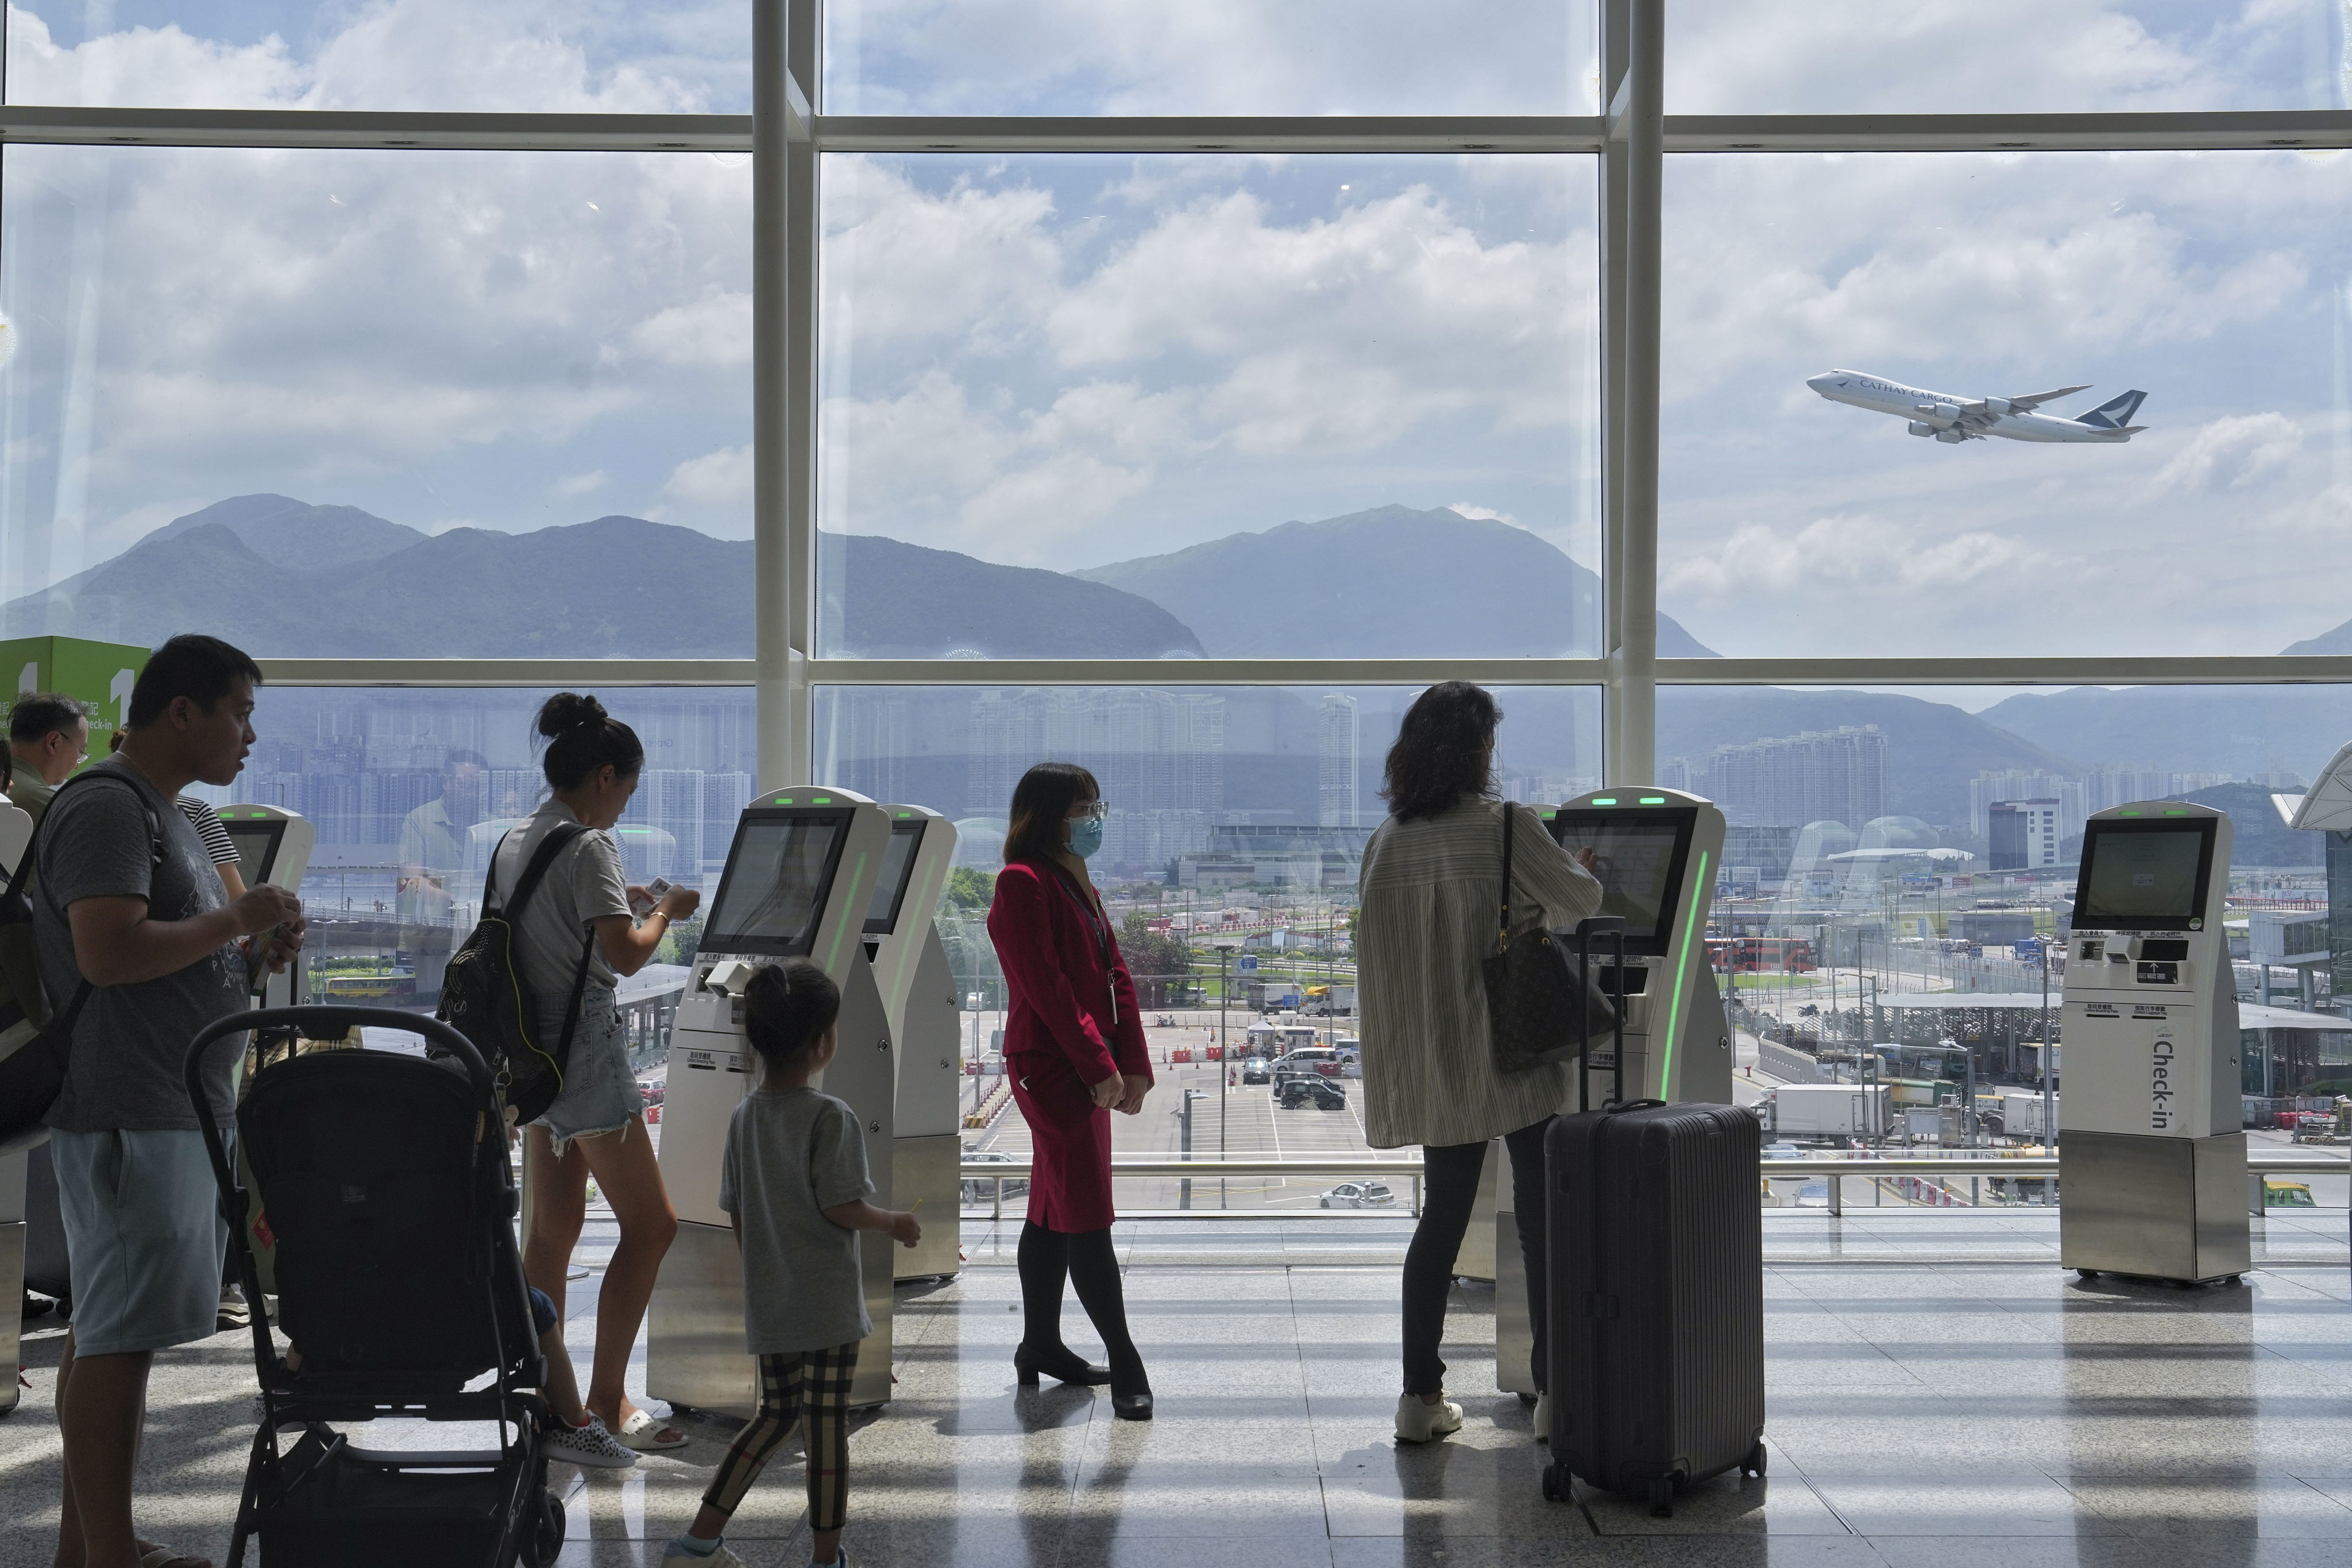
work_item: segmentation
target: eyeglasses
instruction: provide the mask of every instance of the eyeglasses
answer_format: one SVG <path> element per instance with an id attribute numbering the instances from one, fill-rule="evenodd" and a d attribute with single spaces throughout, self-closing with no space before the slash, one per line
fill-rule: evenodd
<path id="1" fill-rule="evenodd" d="M 1069 820 L 1095 819 L 1101 820 L 1108 816 L 1108 802 L 1098 799 L 1089 805 L 1075 808 L 1069 815 Z"/>

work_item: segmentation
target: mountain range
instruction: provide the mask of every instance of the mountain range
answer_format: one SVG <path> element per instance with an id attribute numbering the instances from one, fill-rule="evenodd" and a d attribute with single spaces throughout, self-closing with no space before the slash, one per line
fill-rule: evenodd
<path id="1" fill-rule="evenodd" d="M 1537 657 L 1590 652 L 1598 645 L 1598 578 L 1537 534 L 1496 521 L 1393 505 L 1316 521 L 1298 521 L 1072 574 L 1013 567 L 875 535 L 823 535 L 818 600 L 823 647 L 850 658 L 991 657 L 1177 660 L 1207 657 Z M 205 629 L 259 652 L 283 657 L 749 657 L 752 647 L 752 544 L 622 515 L 517 535 L 468 528 L 431 535 L 355 509 L 259 493 L 232 498 L 172 521 L 113 559 L 0 607 L 0 637 L 58 634 L 151 644 L 179 629 Z M 1850 691 L 1668 687 L 1660 692 L 1658 755 L 1702 765 L 1717 744 L 1875 722 L 1890 738 L 1890 810 L 1946 826 L 1965 822 L 1967 780 L 1980 770 L 2145 766 L 2247 775 L 2283 765 L 2309 774 L 2352 730 L 2352 688 L 2305 686 L 2253 689 L 2164 688 L 2020 694 L 1978 715 L 1919 698 Z M 1312 720 L 1290 696 L 1259 715 L 1267 690 L 1228 691 L 1230 779 L 1251 810 L 1314 809 Z M 1572 772 L 1590 764 L 1569 729 L 1547 720 L 1554 733 L 1514 744 L 1517 766 Z M 1661 616 L 1661 655 L 1715 657 L 1683 627 Z M 1362 745 L 1370 793 L 1388 736 L 1368 709 Z M 1244 741 L 1271 725 L 1307 748 Z M 2352 623 L 2296 649 L 2352 636 Z M 942 782 L 962 766 L 941 754 Z"/>
<path id="2" fill-rule="evenodd" d="M 1601 653 L 1600 578 L 1534 532 L 1499 521 L 1391 505 L 1317 521 L 1288 521 L 1261 532 L 1239 532 L 1178 551 L 1075 572 L 1072 575 L 1129 591 L 1164 606 L 1195 631 L 1213 658 L 1591 657 Z M 1717 658 L 1670 617 L 1659 616 L 1657 652 L 1664 658 Z"/>

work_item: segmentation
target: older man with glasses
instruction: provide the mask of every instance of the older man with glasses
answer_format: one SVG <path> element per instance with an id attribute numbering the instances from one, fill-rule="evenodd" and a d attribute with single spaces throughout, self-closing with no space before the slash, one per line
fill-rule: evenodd
<path id="1" fill-rule="evenodd" d="M 14 772 L 8 793 L 10 802 L 25 809 L 37 824 L 55 791 L 88 757 L 89 708 L 77 700 L 58 693 L 35 693 L 17 697 L 10 715 L 9 736 Z"/>

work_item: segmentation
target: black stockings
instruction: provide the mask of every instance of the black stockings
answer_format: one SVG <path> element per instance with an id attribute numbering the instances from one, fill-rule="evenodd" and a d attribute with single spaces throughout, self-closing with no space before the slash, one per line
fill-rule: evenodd
<path id="1" fill-rule="evenodd" d="M 1033 1357 L 1046 1359 L 1067 1353 L 1061 1333 L 1064 1280 L 1069 1281 L 1105 1346 L 1115 1394 L 1147 1393 L 1149 1386 L 1141 1358 L 1128 1330 L 1120 1274 L 1108 1228 L 1072 1234 L 1054 1232 L 1029 1221 L 1023 1226 L 1016 1258 L 1024 1298 L 1025 1347 Z"/>

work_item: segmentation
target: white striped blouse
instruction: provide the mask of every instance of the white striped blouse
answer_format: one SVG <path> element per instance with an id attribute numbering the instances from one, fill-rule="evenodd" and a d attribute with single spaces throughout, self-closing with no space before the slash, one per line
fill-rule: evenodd
<path id="1" fill-rule="evenodd" d="M 1497 948 L 1503 803 L 1469 796 L 1436 818 L 1387 819 L 1370 837 L 1362 861 L 1356 931 L 1367 1138 L 1373 1147 L 1465 1144 L 1501 1136 L 1561 1110 L 1571 1089 L 1570 1067 L 1561 1064 L 1506 1075 L 1494 1068 L 1481 963 Z M 1600 909 L 1601 884 L 1556 843 L 1533 807 L 1516 805 L 1511 897 L 1513 933 L 1538 927 L 1566 929 Z"/>

